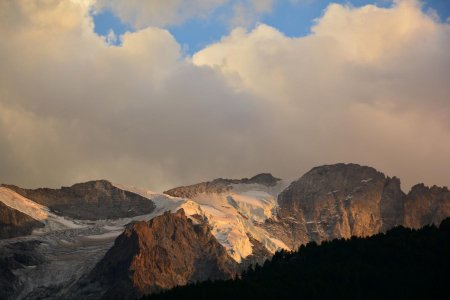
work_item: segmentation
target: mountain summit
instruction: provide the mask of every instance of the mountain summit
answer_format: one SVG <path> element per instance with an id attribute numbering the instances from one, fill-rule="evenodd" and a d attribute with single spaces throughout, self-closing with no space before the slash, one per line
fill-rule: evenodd
<path id="1" fill-rule="evenodd" d="M 118 188 L 108 181 L 104 180 L 98 180 L 75 184 L 69 187 L 63 187 L 59 189 L 40 188 L 38 189 L 25 189 L 12 185 L 1 185 L 4 187 L 14 191 L 22 196 L 42 205 L 46 206 L 55 212 L 76 219 L 86 219 L 90 220 L 109 219 L 128 217 L 151 213 L 155 207 L 153 203 L 147 199 L 136 194 Z"/>
<path id="2" fill-rule="evenodd" d="M 190 283 L 200 281 L 231 278 L 236 270 L 236 264 L 227 254 L 225 249 L 214 237 L 205 223 L 196 224 L 186 216 L 185 211 L 181 209 L 174 213 L 167 212 L 147 222 L 141 221 L 130 225 L 116 240 L 113 246 L 85 280 L 80 280 L 81 288 L 77 287 L 73 295 L 86 299 L 93 295 L 97 298 L 112 299 L 129 299 Z"/>
<path id="3" fill-rule="evenodd" d="M 382 233 L 398 225 L 415 228 L 433 223 L 437 224 L 450 215 L 450 191 L 445 187 L 416 185 L 406 194 L 401 190 L 400 179 L 387 176 L 373 168 L 354 164 L 333 164 L 314 168 L 293 182 L 279 179 L 267 173 L 241 179 L 220 179 L 172 189 L 161 195 L 148 190 L 115 185 L 103 180 L 77 184 L 59 189 L 45 189 L 28 190 L 6 185 L 0 187 L 0 224 L 4 228 L 0 241 L 0 264 L 3 268 L 0 283 L 7 299 L 25 298 L 29 299 L 52 298 L 121 298 L 138 297 L 192 282 L 232 277 L 252 264 L 261 264 L 279 250 L 295 251 L 298 247 L 312 241 L 319 242 L 355 236 L 364 237 Z M 11 238 L 20 235 L 29 236 Z"/>

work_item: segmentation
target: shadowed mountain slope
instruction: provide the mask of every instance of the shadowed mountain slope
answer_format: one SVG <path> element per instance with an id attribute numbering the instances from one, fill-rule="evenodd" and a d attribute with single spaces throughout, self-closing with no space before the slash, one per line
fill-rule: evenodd
<path id="1" fill-rule="evenodd" d="M 200 281 L 231 278 L 238 266 L 227 254 L 225 250 L 210 232 L 206 224 L 195 224 L 187 217 L 182 209 L 175 213 L 165 213 L 147 222 L 138 222 L 131 225 L 116 240 L 113 246 L 96 266 L 87 278 L 81 280 L 79 285 L 71 296 L 96 299 L 100 298 L 109 299 L 128 299 L 174 287 Z"/>
<path id="2" fill-rule="evenodd" d="M 151 213 L 156 206 L 148 199 L 128 191 L 123 190 L 116 187 L 106 180 L 98 180 L 75 184 L 69 187 L 63 187 L 60 189 L 41 188 L 37 189 L 25 189 L 11 185 L 1 185 L 12 190 L 21 195 L 35 202 L 46 206 L 56 213 L 76 219 L 86 219 L 90 220 L 111 219 L 130 217 Z"/>
<path id="3" fill-rule="evenodd" d="M 446 219 L 439 227 L 427 226 L 419 230 L 397 227 L 384 234 L 379 234 L 366 238 L 352 238 L 348 240 L 341 239 L 323 243 L 318 246 L 314 241 L 294 252 L 278 252 L 271 260 L 244 273 L 241 279 L 201 283 L 183 287 L 178 287 L 158 295 L 150 296 L 144 299 L 193 299 L 197 300 L 210 299 L 213 294 L 215 299 L 352 299 L 450 299 L 450 278 L 449 273 L 450 264 L 450 219 Z"/>

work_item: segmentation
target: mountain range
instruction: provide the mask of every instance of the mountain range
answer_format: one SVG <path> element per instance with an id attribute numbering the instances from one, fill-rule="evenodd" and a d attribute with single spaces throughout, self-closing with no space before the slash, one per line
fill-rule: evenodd
<path id="1" fill-rule="evenodd" d="M 10 299 L 102 299 L 130 299 L 199 281 L 235 278 L 251 264 L 261 264 L 279 250 L 293 250 L 312 241 L 316 243 L 355 236 L 366 237 L 385 232 L 398 225 L 416 229 L 429 224 L 437 224 L 450 215 L 450 191 L 445 187 L 414 185 L 408 193 L 402 192 L 399 178 L 387 176 L 373 168 L 354 164 L 337 164 L 317 167 L 295 180 L 283 180 L 266 173 L 243 179 L 220 179 L 172 189 L 162 193 L 112 183 L 105 180 L 92 181 L 58 189 L 41 188 L 32 190 L 4 184 L 0 188 L 0 282 L 1 298 Z"/>
<path id="2" fill-rule="evenodd" d="M 330 241 L 325 241 L 319 245 L 314 242 L 303 245 L 296 251 L 279 251 L 262 265 L 257 265 L 248 269 L 238 278 L 226 280 L 209 280 L 179 287 L 146 296 L 142 300 L 176 300 L 180 299 L 207 300 L 213 298 L 218 300 L 241 299 L 390 299 L 450 299 L 450 277 L 448 273 L 450 265 L 450 218 L 446 218 L 439 226 L 427 225 L 419 229 L 412 229 L 398 226 L 385 232 L 368 237 L 353 237 L 349 239 L 337 239 Z"/>

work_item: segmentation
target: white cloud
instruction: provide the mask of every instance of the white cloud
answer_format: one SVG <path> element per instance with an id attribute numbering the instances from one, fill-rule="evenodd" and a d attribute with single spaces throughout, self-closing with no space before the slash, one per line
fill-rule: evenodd
<path id="1" fill-rule="evenodd" d="M 448 24 L 440 23 L 421 11 L 416 1 L 401 0 L 392 8 L 330 6 L 307 38 L 289 38 L 269 26 L 261 25 L 251 32 L 239 28 L 217 43 L 202 50 L 191 59 L 182 56 L 179 45 L 168 31 L 152 27 L 126 34 L 120 47 L 112 47 L 94 33 L 89 4 L 64 1 L 33 2 L 23 1 L 2 1 L 0 9 L 0 34 L 5 42 L 0 45 L 0 181 L 29 186 L 54 186 L 95 178 L 108 178 L 117 182 L 145 185 L 158 189 L 212 178 L 249 176 L 262 171 L 271 171 L 281 177 L 297 177 L 314 165 L 342 161 L 369 164 L 405 179 L 408 185 L 418 181 L 448 185 L 450 165 L 450 102 L 450 56 L 450 30 Z"/>
<path id="2" fill-rule="evenodd" d="M 299 151 L 290 158 L 302 165 L 307 160 L 319 163 L 325 159 L 329 161 L 357 161 L 371 164 L 404 177 L 409 185 L 416 180 L 425 180 L 448 184 L 448 180 L 441 176 L 450 164 L 446 154 L 450 148 L 450 87 L 447 83 L 450 76 L 450 39 L 449 25 L 438 22 L 420 10 L 420 4 L 415 1 L 397 1 L 393 8 L 385 9 L 372 6 L 353 8 L 336 4 L 331 4 L 312 30 L 313 34 L 303 38 L 288 38 L 273 28 L 263 25 L 250 32 L 238 28 L 218 43 L 210 46 L 196 54 L 192 59 L 196 65 L 210 67 L 224 74 L 235 88 L 251 91 L 261 99 L 270 103 L 276 114 L 270 122 L 280 122 L 280 135 L 288 139 L 277 144 Z M 440 174 L 432 176 L 433 171 Z"/>
<path id="3" fill-rule="evenodd" d="M 106 43 L 110 45 L 114 45 L 118 42 L 118 38 L 114 31 L 111 28 L 108 33 L 105 37 L 105 39 Z"/>

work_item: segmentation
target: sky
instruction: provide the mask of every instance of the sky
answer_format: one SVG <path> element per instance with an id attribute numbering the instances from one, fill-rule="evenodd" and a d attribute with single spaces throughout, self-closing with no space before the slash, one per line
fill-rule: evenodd
<path id="1" fill-rule="evenodd" d="M 388 175 L 401 177 L 404 192 L 417 182 L 449 186 L 450 179 L 450 2 L 446 0 L 356 0 L 331 2 L 323 0 L 128 0 L 3 0 L 0 6 L 0 181 L 27 187 L 56 187 L 99 178 L 161 191 L 171 187 L 218 178 L 236 178 L 249 177 L 262 172 L 270 172 L 281 178 L 296 179 L 315 166 L 340 162 L 350 162 L 373 166 Z"/>
<path id="2" fill-rule="evenodd" d="M 333 1 L 325 0 L 293 0 L 273 1 L 261 0 L 269 3 L 269 8 L 260 12 L 247 8 L 246 18 L 236 22 L 234 16 L 237 4 L 249 3 L 245 1 L 216 1 L 220 4 L 209 10 L 207 15 L 188 19 L 181 22 L 172 22 L 164 25 L 170 32 L 181 46 L 185 54 L 191 55 L 212 43 L 218 41 L 224 36 L 235 26 L 243 26 L 247 28 L 252 28 L 261 23 L 274 27 L 285 35 L 291 37 L 300 37 L 308 35 L 316 19 L 320 18 L 330 3 L 337 3 L 348 6 L 359 7 L 366 5 L 373 5 L 386 8 L 391 7 L 393 2 L 389 0 L 337 0 Z M 121 19 L 111 6 L 106 5 L 101 8 L 93 11 L 94 30 L 98 35 L 107 36 L 111 31 L 119 36 L 126 32 L 135 30 L 131 20 L 126 18 Z M 422 2 L 423 10 L 428 13 L 434 13 L 443 21 L 450 17 L 450 4 L 448 0 L 430 0 Z M 116 45 L 120 44 L 120 38 L 113 42 Z M 187 1 L 187 5 L 191 5 L 191 1 Z M 161 26 L 159 22 L 153 25 Z M 152 24 L 150 17 L 148 24 Z"/>

